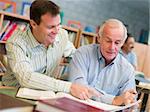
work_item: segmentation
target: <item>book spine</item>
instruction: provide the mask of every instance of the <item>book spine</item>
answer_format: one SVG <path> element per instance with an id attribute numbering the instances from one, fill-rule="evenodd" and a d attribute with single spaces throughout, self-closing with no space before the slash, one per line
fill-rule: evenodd
<path id="1" fill-rule="evenodd" d="M 6 22 L 1 32 L 0 33 L 0 41 L 1 39 L 5 33 L 6 29 L 7 30 L 11 23 L 11 21 L 6 21 Z"/>
<path id="2" fill-rule="evenodd" d="M 13 23 L 11 27 L 10 25 L 10 29 L 9 29 L 7 34 L 6 34 L 2 40 L 3 41 L 5 41 L 10 37 L 17 27 L 17 23 Z"/>

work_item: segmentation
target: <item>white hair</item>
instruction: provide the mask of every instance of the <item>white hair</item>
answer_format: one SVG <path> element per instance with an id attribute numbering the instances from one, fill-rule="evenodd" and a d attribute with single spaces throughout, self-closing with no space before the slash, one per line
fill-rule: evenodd
<path id="1" fill-rule="evenodd" d="M 109 19 L 105 21 L 100 28 L 99 32 L 99 36 L 102 37 L 103 33 L 103 32 L 105 25 L 111 25 L 109 26 L 113 27 L 117 25 L 123 27 L 124 31 L 124 37 L 123 42 L 126 40 L 127 36 L 127 30 L 123 23 L 119 20 L 117 19 Z"/>

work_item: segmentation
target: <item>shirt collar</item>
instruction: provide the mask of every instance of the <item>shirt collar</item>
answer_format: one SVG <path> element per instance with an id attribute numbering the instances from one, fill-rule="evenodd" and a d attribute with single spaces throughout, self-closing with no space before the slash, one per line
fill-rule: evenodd
<path id="1" fill-rule="evenodd" d="M 98 60 L 99 60 L 103 59 L 102 55 L 100 51 L 100 47 L 98 44 L 97 51 Z"/>
<path id="2" fill-rule="evenodd" d="M 32 33 L 30 28 L 28 28 L 27 33 L 29 37 L 30 41 L 29 41 L 32 49 L 33 48 L 34 48 L 38 46 L 42 46 L 41 45 L 35 38 Z"/>
<path id="3" fill-rule="evenodd" d="M 105 60 L 100 51 L 100 46 L 98 44 L 97 50 L 97 54 L 98 60 L 100 63 L 101 60 Z M 119 53 L 118 53 L 114 60 L 108 65 L 112 65 L 117 62 Z"/>
<path id="4" fill-rule="evenodd" d="M 124 54 L 121 48 L 119 52 L 119 53 L 123 55 Z"/>

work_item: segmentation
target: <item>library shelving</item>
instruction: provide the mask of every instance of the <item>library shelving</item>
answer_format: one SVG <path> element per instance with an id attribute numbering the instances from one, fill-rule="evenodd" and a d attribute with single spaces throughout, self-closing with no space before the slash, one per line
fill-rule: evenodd
<path id="1" fill-rule="evenodd" d="M 23 22 L 29 22 L 29 18 L 21 15 L 16 14 L 3 11 L 0 11 L 0 32 L 1 32 L 3 28 L 3 24 L 4 20 L 16 21 Z"/>
<path id="2" fill-rule="evenodd" d="M 90 44 L 96 43 L 96 34 L 91 32 L 87 32 L 80 30 L 80 34 L 78 40 L 78 47 L 85 45 Z"/>
<path id="3" fill-rule="evenodd" d="M 3 11 L 0 11 L 0 36 L 1 38 L 2 34 L 6 33 L 6 30 L 8 29 L 4 26 L 7 25 L 4 23 L 9 23 L 9 20 L 10 21 L 16 23 L 14 22 L 25 23 L 29 23 L 29 18 L 25 17 L 21 15 L 16 14 Z M 5 65 L 4 59 L 5 61 L 4 57 L 5 58 L 6 51 L 5 47 L 6 41 L 2 41 L 1 39 L 0 44 L 0 76 L 4 75 L 5 70 L 6 72 L 6 68 L 4 67 L 7 67 L 3 65 Z M 9 26 L 11 24 L 9 24 L 8 25 L 7 27 L 11 27 Z M 4 28 L 5 28 L 6 28 L 5 30 Z"/>
<path id="4" fill-rule="evenodd" d="M 68 35 L 70 37 L 68 37 L 71 42 L 73 43 L 76 48 L 78 48 L 78 41 L 80 33 L 80 30 L 72 27 L 66 26 L 65 25 L 61 27 L 64 28 L 66 31 L 67 29 Z"/>

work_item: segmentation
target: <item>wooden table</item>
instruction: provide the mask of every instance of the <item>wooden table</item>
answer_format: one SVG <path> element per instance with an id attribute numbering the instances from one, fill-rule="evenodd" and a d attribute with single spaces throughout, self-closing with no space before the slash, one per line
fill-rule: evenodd
<path id="1" fill-rule="evenodd" d="M 16 94 L 18 90 L 18 88 L 12 87 L 10 87 L 0 86 L 0 92 L 1 94 L 5 94 L 9 96 L 11 96 L 15 98 L 16 98 Z M 32 104 L 35 105 L 36 101 L 32 100 L 25 99 L 21 98 L 17 98 L 17 99 L 22 100 L 24 101 Z"/>

